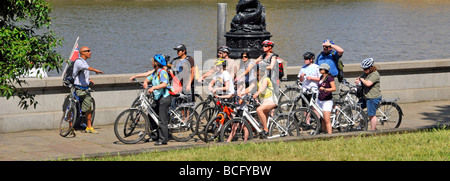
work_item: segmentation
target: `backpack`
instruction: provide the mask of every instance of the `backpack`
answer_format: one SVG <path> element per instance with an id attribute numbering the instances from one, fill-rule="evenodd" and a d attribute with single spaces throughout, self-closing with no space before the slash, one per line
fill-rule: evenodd
<path id="1" fill-rule="evenodd" d="M 282 62 L 279 60 L 282 60 L 278 58 L 280 57 L 276 54 L 272 53 L 271 57 L 267 60 L 269 60 L 269 64 L 270 66 L 270 62 L 273 56 L 275 56 L 277 59 L 279 71 L 278 70 L 279 74 L 279 79 L 281 79 L 284 75 L 284 66 Z M 265 53 L 263 56 L 263 60 L 265 57 Z"/>
<path id="2" fill-rule="evenodd" d="M 73 78 L 73 73 L 74 65 L 77 59 L 74 61 L 70 61 L 68 64 L 68 66 L 63 76 L 63 85 L 67 87 L 72 84 L 74 84 L 75 78 L 74 76 Z"/>
<path id="3" fill-rule="evenodd" d="M 280 61 L 278 62 L 279 68 L 279 79 L 283 79 L 282 78 L 284 75 L 284 66 L 282 62 Z M 278 56 L 277 59 L 278 60 L 279 60 Z"/>
<path id="4" fill-rule="evenodd" d="M 344 68 L 344 64 L 341 58 L 336 62 L 336 60 L 334 60 L 334 56 L 331 57 L 333 57 L 333 61 L 337 64 L 338 74 L 337 79 L 338 77 L 339 82 L 342 82 L 344 77 L 344 73 L 343 68 Z M 322 51 L 318 56 L 316 60 L 316 62 L 319 58 L 320 57 L 322 56 Z"/>
<path id="5" fill-rule="evenodd" d="M 176 95 L 180 93 L 182 90 L 182 86 L 180 80 L 171 72 L 173 71 L 167 71 L 167 72 L 169 76 L 169 81 L 172 88 L 169 89 L 169 93 L 172 95 Z M 160 79 L 160 73 L 162 70 L 161 68 L 158 72 L 158 79 Z"/>

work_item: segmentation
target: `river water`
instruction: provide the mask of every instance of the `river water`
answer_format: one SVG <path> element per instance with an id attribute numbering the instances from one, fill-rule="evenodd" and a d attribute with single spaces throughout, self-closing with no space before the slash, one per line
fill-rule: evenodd
<path id="1" fill-rule="evenodd" d="M 331 39 L 345 50 L 342 60 L 346 63 L 357 63 L 366 58 L 373 57 L 376 62 L 435 59 L 448 58 L 450 54 L 446 46 L 450 45 L 450 1 L 446 0 L 327 0 L 259 0 L 266 8 L 266 16 L 267 30 L 274 36 L 270 39 L 275 42 L 274 51 L 290 65 L 303 65 L 302 54 L 308 51 L 319 53 L 324 39 Z M 172 49 L 182 42 L 187 46 L 188 54 L 201 50 L 203 61 L 216 57 L 217 3 L 228 3 L 227 26 L 226 32 L 231 28 L 229 24 L 235 13 L 235 7 L 238 0 L 141 0 L 134 1 L 124 0 L 51 0 L 53 11 L 51 15 L 53 19 L 51 29 L 60 37 L 64 38 L 63 46 L 56 49 L 67 60 L 78 35 L 80 46 L 89 46 L 93 52 L 88 62 L 92 67 L 102 70 L 106 74 L 137 73 L 151 69 L 150 59 L 154 54 L 163 53 L 175 58 L 176 52 Z M 49 76 L 60 76 L 56 71 L 48 72 Z"/>

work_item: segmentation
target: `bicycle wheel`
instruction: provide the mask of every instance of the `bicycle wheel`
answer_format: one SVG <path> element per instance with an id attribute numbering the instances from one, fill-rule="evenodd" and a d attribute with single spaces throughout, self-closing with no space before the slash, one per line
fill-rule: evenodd
<path id="1" fill-rule="evenodd" d="M 182 142 L 188 141 L 190 139 L 195 135 L 196 121 L 198 117 L 198 115 L 192 107 L 178 107 L 172 112 L 171 110 L 170 118 L 168 126 L 169 130 L 169 132 L 174 140 Z"/>
<path id="2" fill-rule="evenodd" d="M 315 112 L 307 108 L 302 107 L 295 110 L 291 113 L 293 117 L 298 124 L 300 131 L 307 134 L 314 135 L 318 134 L 321 128 L 321 121 L 320 119 Z"/>
<path id="3" fill-rule="evenodd" d="M 94 126 L 94 122 L 95 118 L 94 120 L 95 116 L 95 102 L 94 98 L 92 98 L 92 102 L 91 106 L 92 112 L 91 118 L 91 122 L 92 128 Z"/>
<path id="4" fill-rule="evenodd" d="M 284 101 L 293 101 L 294 98 L 298 95 L 300 91 L 295 89 L 290 88 L 286 88 L 288 89 L 283 90 L 284 94 L 280 92 L 280 96 L 278 98 L 278 102 L 280 103 Z"/>
<path id="5" fill-rule="evenodd" d="M 279 114 L 275 119 L 269 126 L 269 137 L 271 136 L 275 137 L 280 136 L 282 137 L 287 136 L 300 136 L 300 130 L 297 122 L 292 114 Z M 286 134 L 285 130 L 286 131 L 288 132 Z"/>
<path id="6" fill-rule="evenodd" d="M 336 121 L 338 130 L 343 132 L 356 131 L 367 131 L 368 127 L 368 119 L 365 113 L 360 107 L 346 106 L 339 113 L 336 117 Z"/>
<path id="7" fill-rule="evenodd" d="M 205 138 L 204 134 L 205 136 L 204 130 L 206 126 L 210 119 L 218 113 L 218 111 L 213 107 L 209 107 L 205 109 L 199 114 L 199 115 L 195 125 L 196 125 L 195 131 L 197 135 L 201 140 L 206 142 Z"/>
<path id="8" fill-rule="evenodd" d="M 377 128 L 386 129 L 393 128 L 397 128 L 400 126 L 402 119 L 402 111 L 398 104 L 395 102 L 381 102 L 379 106 L 378 107 L 376 114 L 377 120 Z"/>
<path id="9" fill-rule="evenodd" d="M 217 142 L 221 142 L 224 141 L 220 139 L 220 132 L 223 126 L 220 122 L 221 116 L 215 116 L 209 120 L 204 130 L 204 141 L 207 142 L 213 141 Z"/>
<path id="10" fill-rule="evenodd" d="M 280 114 L 287 113 L 288 113 L 292 110 L 290 109 L 294 110 L 300 107 L 302 107 L 296 102 L 294 102 L 289 100 L 285 100 L 285 101 L 279 103 L 276 112 Z"/>
<path id="11" fill-rule="evenodd" d="M 126 110 L 119 114 L 114 124 L 114 132 L 117 138 L 122 142 L 126 144 L 134 144 L 144 139 L 147 134 L 149 130 L 149 124 L 150 122 L 148 117 L 145 113 L 138 109 L 131 108 Z"/>
<path id="12" fill-rule="evenodd" d="M 243 140 L 243 141 L 250 140 L 253 138 L 252 128 L 250 124 L 245 120 L 240 119 L 241 118 L 238 118 L 227 121 L 224 125 L 223 128 L 220 133 L 220 140 L 225 140 L 229 142 Z"/>
<path id="13" fill-rule="evenodd" d="M 66 108 L 63 113 L 60 123 L 60 136 L 65 137 L 70 133 L 72 132 L 74 124 L 77 118 L 77 110 L 74 104 L 72 103 L 70 103 Z"/>

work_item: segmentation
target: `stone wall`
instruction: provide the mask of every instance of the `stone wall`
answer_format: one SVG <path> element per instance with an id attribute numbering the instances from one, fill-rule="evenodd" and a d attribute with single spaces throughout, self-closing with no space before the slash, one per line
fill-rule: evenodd
<path id="1" fill-rule="evenodd" d="M 443 59 L 441 60 L 429 60 L 394 62 L 388 62 L 376 63 L 381 75 L 381 86 L 383 98 L 399 98 L 400 103 L 441 100 L 450 100 L 450 59 Z M 28 85 L 23 85 L 23 88 L 36 95 L 36 99 L 39 103 L 35 109 L 32 107 L 27 110 L 23 110 L 18 107 L 18 98 L 10 98 L 8 101 L 5 97 L 0 97 L 0 133 L 13 132 L 28 130 L 54 129 L 59 127 L 59 122 L 62 116 L 62 104 L 66 95 L 69 93 L 69 89 L 62 86 L 61 77 L 50 77 L 41 79 L 27 78 Z M 139 87 L 129 82 L 129 77 L 135 74 L 112 74 L 110 75 L 92 75 L 91 79 L 95 82 L 94 91 L 92 94 L 96 101 L 96 108 L 95 125 L 100 125 L 113 124 L 118 114 L 129 107 L 139 92 Z M 352 83 L 355 78 L 362 73 L 362 71 L 359 64 L 347 64 L 344 69 L 346 78 Z M 300 69 L 300 66 L 288 66 L 287 62 L 285 69 L 289 82 L 283 82 L 280 88 L 284 88 L 284 84 L 292 84 L 295 80 Z"/>

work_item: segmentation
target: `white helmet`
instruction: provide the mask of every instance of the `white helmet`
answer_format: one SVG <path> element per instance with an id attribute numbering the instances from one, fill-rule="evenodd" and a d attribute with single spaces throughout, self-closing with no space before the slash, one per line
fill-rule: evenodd
<path id="1" fill-rule="evenodd" d="M 370 67 L 374 65 L 374 59 L 372 58 L 368 58 L 364 60 L 361 62 L 361 68 L 365 69 Z"/>

